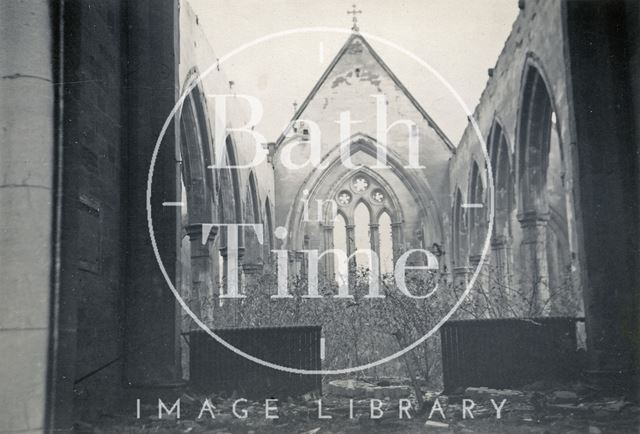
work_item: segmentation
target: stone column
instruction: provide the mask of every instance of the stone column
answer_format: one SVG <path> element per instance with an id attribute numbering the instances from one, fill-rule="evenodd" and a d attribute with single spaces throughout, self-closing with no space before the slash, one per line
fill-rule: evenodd
<path id="1" fill-rule="evenodd" d="M 242 280 L 241 275 L 244 252 L 244 247 L 239 247 L 235 255 L 230 258 L 229 255 L 230 251 L 226 245 L 220 247 L 219 252 L 223 259 L 223 268 L 221 271 L 223 277 L 222 280 L 223 284 L 219 293 L 228 293 L 228 288 L 230 275 L 229 274 L 229 262 L 232 261 L 231 265 L 235 270 L 238 291 L 241 291 L 242 287 Z"/>
<path id="2" fill-rule="evenodd" d="M 393 254 L 393 259 L 394 265 L 398 259 L 401 255 L 403 249 L 402 224 L 401 222 L 391 222 L 392 232 Z"/>
<path id="3" fill-rule="evenodd" d="M 333 224 L 326 224 L 323 226 L 324 246 L 325 251 L 330 250 L 334 248 L 333 241 Z M 333 255 L 325 255 L 323 261 L 325 269 L 325 275 L 328 279 L 333 280 L 335 271 L 334 268 L 334 259 Z"/>
<path id="4" fill-rule="evenodd" d="M 350 224 L 346 225 L 347 249 L 347 255 L 350 255 L 354 253 L 356 249 L 355 242 L 355 225 L 351 225 Z"/>
<path id="5" fill-rule="evenodd" d="M 542 314 L 548 311 L 549 290 L 548 283 L 548 271 L 546 241 L 547 225 L 549 218 L 548 213 L 542 213 L 535 211 L 518 214 L 518 221 L 520 222 L 522 230 L 521 255 L 520 286 L 521 290 L 527 291 L 531 291 L 537 310 L 536 314 Z"/>
<path id="6" fill-rule="evenodd" d="M 481 255 L 470 255 L 469 258 L 469 267 L 470 277 L 474 274 L 479 267 L 478 275 L 475 282 L 475 287 L 480 288 L 486 291 L 488 290 L 488 279 L 486 267 L 486 260 L 482 261 Z"/>
<path id="7" fill-rule="evenodd" d="M 379 228 L 379 224 L 375 223 L 369 225 L 369 230 L 371 250 L 375 252 L 376 252 L 376 254 L 380 255 L 380 245 Z"/>
<path id="8" fill-rule="evenodd" d="M 513 291 L 511 275 L 511 250 L 510 241 L 504 236 L 500 235 L 491 239 L 492 259 L 490 263 L 493 269 L 492 272 L 490 285 L 492 290 L 492 294 L 496 295 L 500 295 L 502 301 L 506 303 L 511 303 L 512 299 Z"/>
<path id="9" fill-rule="evenodd" d="M 466 265 L 461 266 L 455 266 L 452 271 L 452 275 L 453 283 L 454 287 L 462 290 L 463 291 L 465 290 L 469 279 L 470 267 Z"/>
<path id="10" fill-rule="evenodd" d="M 353 254 L 356 250 L 355 241 L 355 225 L 346 224 L 346 233 L 347 255 L 349 256 Z M 348 265 L 349 273 L 356 269 L 357 265 L 356 258 L 355 257 L 349 260 Z"/>
<path id="11" fill-rule="evenodd" d="M 510 289 L 511 281 L 511 262 L 510 258 L 511 254 L 511 248 L 509 240 L 503 235 L 492 238 L 491 242 L 492 260 L 493 258 L 492 264 L 495 268 L 495 274 L 496 283 L 507 289 Z"/>
<path id="12" fill-rule="evenodd" d="M 202 241 L 202 224 L 191 224 L 186 227 L 187 236 L 189 236 L 191 253 L 191 285 L 189 305 L 192 310 L 201 319 L 207 323 L 211 317 L 214 300 L 213 294 L 216 293 L 215 283 L 213 279 L 213 264 L 211 256 L 211 244 L 215 239 L 217 227 L 213 226 L 204 244 Z"/>

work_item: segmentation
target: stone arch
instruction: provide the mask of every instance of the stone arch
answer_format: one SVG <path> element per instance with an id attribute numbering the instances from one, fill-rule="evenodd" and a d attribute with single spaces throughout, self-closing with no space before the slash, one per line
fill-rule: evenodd
<path id="1" fill-rule="evenodd" d="M 495 120 L 492 126 L 487 143 L 489 148 L 488 151 L 493 171 L 495 194 L 495 204 L 493 240 L 506 240 L 510 238 L 511 234 L 511 216 L 515 200 L 514 195 L 510 146 L 509 145 L 501 123 Z"/>
<path id="2" fill-rule="evenodd" d="M 393 222 L 394 211 L 385 206 L 381 208 L 380 208 L 376 214 L 374 219 L 377 221 L 381 216 L 382 214 L 386 213 L 391 219 Z"/>
<path id="3" fill-rule="evenodd" d="M 251 171 L 248 178 L 248 189 L 250 197 L 250 205 L 252 209 L 252 213 L 254 218 L 254 222 L 259 223 L 263 222 L 262 215 L 260 207 L 259 193 L 255 176 L 255 172 Z"/>
<path id="4" fill-rule="evenodd" d="M 516 157 L 517 161 L 516 170 L 518 184 L 519 188 L 518 193 L 519 202 L 518 209 L 521 214 L 535 212 L 544 213 L 548 211 L 544 193 L 552 127 L 552 115 L 554 111 L 551 97 L 544 80 L 536 65 L 528 64 L 523 78 L 524 82 L 522 90 L 517 132 L 517 138 Z"/>
<path id="5" fill-rule="evenodd" d="M 242 199 L 238 169 L 236 168 L 238 161 L 235 150 L 235 146 L 230 135 L 226 139 L 224 148 L 224 153 L 220 158 L 221 167 L 215 169 L 218 179 L 218 187 L 217 196 L 219 203 L 219 214 L 218 218 L 221 223 L 244 223 L 244 219 L 242 205 Z M 243 239 L 243 231 L 240 231 L 239 236 L 240 256 L 244 250 Z M 226 246 L 226 229 L 220 233 L 223 240 L 223 250 Z"/>
<path id="6" fill-rule="evenodd" d="M 355 204 L 353 212 L 353 224 L 347 226 L 347 236 L 353 236 L 353 241 L 349 240 L 348 241 L 352 247 L 349 248 L 356 252 L 359 250 L 375 250 L 374 243 L 372 239 L 372 227 L 375 223 L 373 219 L 373 211 L 369 202 L 361 198 Z M 356 253 L 355 260 L 357 268 L 370 268 L 369 264 L 364 261 L 362 254 Z M 360 221 L 359 217 L 362 212 L 366 212 L 366 221 Z"/>
<path id="7" fill-rule="evenodd" d="M 255 283 L 253 279 L 261 274 L 263 267 L 263 251 L 254 228 L 247 226 L 243 230 L 246 247 L 243 263 L 243 270 L 250 284 Z M 250 170 L 245 190 L 245 214 L 246 223 L 263 224 L 258 190 L 254 172 Z M 262 242 L 264 243 L 264 225 L 263 228 L 263 238 Z"/>
<path id="8" fill-rule="evenodd" d="M 193 311 L 206 318 L 202 306 L 206 298 L 212 296 L 214 291 L 214 265 L 211 256 L 211 242 L 202 243 L 202 224 L 214 222 L 214 180 L 209 167 L 212 163 L 210 134 L 201 86 L 195 86 L 184 99 L 179 114 L 179 144 L 178 149 L 181 171 L 182 191 L 181 196 L 183 220 L 181 231 L 183 235 L 180 247 L 180 272 L 183 295 L 188 301 Z M 212 241 L 216 233 L 215 228 L 208 236 Z"/>
<path id="9" fill-rule="evenodd" d="M 202 97 L 201 88 L 196 85 L 186 97 L 183 102 L 179 117 L 180 131 L 180 144 L 179 149 L 182 165 L 181 170 L 187 194 L 187 210 L 190 220 L 190 224 L 204 223 L 211 222 L 213 217 L 213 195 L 214 182 L 211 172 L 208 168 L 212 161 L 210 149 L 210 137 L 208 127 L 208 121 L 203 108 L 204 101 Z"/>
<path id="10" fill-rule="evenodd" d="M 394 262 L 400 256 L 404 238 L 403 234 L 404 216 L 403 208 L 400 200 L 393 188 L 381 175 L 370 168 L 366 167 L 362 167 L 355 173 L 348 172 L 334 182 L 333 186 L 329 192 L 329 197 L 335 197 L 338 192 L 348 179 L 357 177 L 361 174 L 366 176 L 371 179 L 374 183 L 382 187 L 388 196 L 390 204 L 379 206 L 380 210 L 376 212 L 375 207 L 368 201 L 364 201 L 370 212 L 371 218 L 370 226 L 371 230 L 371 246 L 374 251 L 379 252 L 379 229 L 377 220 L 382 212 L 386 210 L 391 219 L 392 233 L 392 257 Z M 348 229 L 352 230 L 355 223 L 349 216 L 355 210 L 355 206 L 363 199 L 357 199 L 349 209 L 350 213 L 346 213 L 339 209 L 338 211 L 342 213 L 346 220 Z M 333 226 L 331 209 L 328 205 L 324 210 L 324 225 L 326 231 L 331 231 Z M 330 245 L 325 237 L 325 249 Z M 353 246 L 349 246 L 351 253 L 353 250 Z"/>
<path id="11" fill-rule="evenodd" d="M 264 232 L 263 259 L 263 263 L 271 264 L 271 250 L 275 247 L 274 240 L 274 229 L 271 207 L 272 209 L 270 198 L 267 196 L 264 203 L 264 219 L 263 224 Z"/>
<path id="12" fill-rule="evenodd" d="M 562 275 L 571 261 L 571 254 L 568 246 L 559 245 L 556 241 L 568 238 L 567 205 L 567 193 L 564 186 L 565 163 L 553 96 L 535 57 L 530 57 L 525 64 L 520 98 L 520 107 L 516 135 L 516 181 L 518 188 L 518 219 L 523 233 L 520 248 L 520 285 L 525 289 L 531 288 L 537 314 L 546 313 L 553 309 L 550 303 L 552 292 L 559 289 L 558 283 L 564 280 Z M 549 224 L 551 214 L 555 215 L 553 224 Z"/>
<path id="13" fill-rule="evenodd" d="M 282 248 L 295 251 L 303 250 L 307 239 L 316 246 L 327 248 L 333 244 L 333 218 L 332 207 L 338 207 L 339 195 L 343 189 L 350 194 L 349 210 L 361 194 L 343 183 L 362 174 L 370 179 L 372 185 L 386 193 L 384 203 L 374 203 L 373 196 L 368 195 L 375 193 L 375 188 L 368 190 L 367 203 L 372 208 L 371 215 L 376 216 L 380 207 L 386 206 L 392 218 L 394 262 L 399 257 L 405 247 L 405 240 L 415 243 L 414 231 L 428 226 L 430 241 L 441 244 L 448 238 L 443 232 L 442 215 L 438 208 L 438 204 L 425 176 L 405 168 L 406 163 L 392 150 L 386 149 L 386 153 L 388 169 L 376 172 L 370 168 L 375 167 L 377 153 L 380 147 L 374 139 L 364 134 L 359 133 L 332 148 L 324 156 L 321 166 L 313 168 L 300 185 L 286 216 L 286 225 L 289 236 L 282 244 Z M 377 221 L 371 221 L 371 245 L 375 251 L 379 243 Z M 349 167 L 344 165 L 341 158 L 345 148 L 358 167 Z M 325 201 L 316 222 L 317 200 Z M 332 264 L 325 260 L 323 266 L 325 270 L 331 270 Z M 409 227 L 405 220 L 405 212 L 411 215 Z M 300 260 L 296 260 L 296 268 L 303 265 Z M 403 204 L 399 199 L 398 194 L 403 195 Z M 331 199 L 334 204 L 327 203 Z"/>
<path id="14" fill-rule="evenodd" d="M 361 204 L 365 206 L 369 214 L 369 224 L 372 224 L 374 221 L 374 217 L 375 213 L 369 201 L 368 201 L 363 198 L 359 198 L 355 203 L 354 206 L 354 210 Z M 352 223 L 355 224 L 355 221 Z"/>
<path id="15" fill-rule="evenodd" d="M 231 135 L 227 135 L 223 149 L 223 155 L 219 156 L 219 166 L 214 169 L 218 179 L 217 199 L 218 205 L 218 221 L 223 224 L 233 223 L 237 224 L 245 222 L 243 210 L 239 174 L 237 167 L 238 161 L 234 143 Z M 225 290 L 230 277 L 228 273 L 229 267 L 235 268 L 238 274 L 234 277 L 241 286 L 241 267 L 245 251 L 244 238 L 244 230 L 240 229 L 237 233 L 237 252 L 229 252 L 229 247 L 227 232 L 227 228 L 223 227 L 218 238 L 218 253 L 220 257 L 218 271 L 221 277 L 221 291 Z M 235 256 L 238 264 L 228 262 Z"/>
<path id="16" fill-rule="evenodd" d="M 362 167 L 355 173 L 347 172 L 335 182 L 333 187 L 329 192 L 330 197 L 334 197 L 343 184 L 350 178 L 357 177 L 360 173 L 370 178 L 376 183 L 382 186 L 388 194 L 391 202 L 391 207 L 382 206 L 387 209 L 394 222 L 400 223 L 404 221 L 403 209 L 400 201 L 394 190 L 385 179 L 376 172 L 367 167 Z M 331 219 L 331 208 L 327 206 L 324 209 L 324 220 L 328 223 Z M 375 214 L 375 210 L 371 209 L 370 211 Z"/>
<path id="17" fill-rule="evenodd" d="M 440 239 L 444 239 L 444 233 L 442 219 L 437 207 L 437 202 L 426 179 L 416 176 L 404 168 L 402 159 L 390 149 L 386 149 L 387 163 L 394 175 L 398 177 L 411 194 L 420 210 L 428 217 L 432 226 Z M 294 200 L 294 204 L 287 214 L 286 224 L 292 237 L 288 242 L 292 249 L 300 245 L 300 239 L 296 233 L 302 218 L 303 209 L 302 202 L 304 190 L 311 197 L 319 186 L 323 185 L 325 180 L 341 162 L 340 157 L 341 148 L 345 143 L 340 143 L 328 152 L 323 161 L 323 167 L 314 169 L 305 179 Z M 375 158 L 377 150 L 380 145 L 371 137 L 363 134 L 356 134 L 349 139 L 350 144 L 349 153 L 353 155 L 361 151 Z M 359 170 L 366 170 L 369 168 L 362 168 Z M 395 225 L 401 222 L 394 222 Z"/>
<path id="18" fill-rule="evenodd" d="M 482 251 L 482 247 L 487 230 L 486 225 L 486 211 L 484 206 L 481 208 L 471 207 L 469 213 L 469 245 L 470 263 L 477 264 Z M 479 204 L 484 204 L 485 200 L 485 189 L 478 164 L 475 160 L 472 165 L 471 174 L 469 180 L 469 191 L 468 195 L 470 204 L 474 205 Z"/>
<path id="19" fill-rule="evenodd" d="M 223 161 L 224 167 L 218 170 L 220 175 L 224 177 L 224 182 L 220 180 L 220 193 L 227 193 L 228 203 L 227 209 L 224 210 L 225 222 L 242 223 L 244 220 L 243 215 L 240 184 L 239 169 L 236 168 L 238 161 L 234 142 L 230 134 L 225 141 Z"/>
<path id="20" fill-rule="evenodd" d="M 512 216 L 514 203 L 514 185 L 512 173 L 511 153 L 509 144 L 501 122 L 495 119 L 491 128 L 487 142 L 489 156 L 493 170 L 495 195 L 494 210 L 494 220 L 491 243 L 492 253 L 492 263 L 498 286 L 505 288 L 510 288 L 511 267 Z"/>

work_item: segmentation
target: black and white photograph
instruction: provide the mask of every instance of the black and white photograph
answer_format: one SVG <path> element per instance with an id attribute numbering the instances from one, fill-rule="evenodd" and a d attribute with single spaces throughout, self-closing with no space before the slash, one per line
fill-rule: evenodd
<path id="1" fill-rule="evenodd" d="M 638 434 L 640 421 L 640 0 L 0 0 L 0 433 L 187 434 L 417 434 L 421 433 Z"/>

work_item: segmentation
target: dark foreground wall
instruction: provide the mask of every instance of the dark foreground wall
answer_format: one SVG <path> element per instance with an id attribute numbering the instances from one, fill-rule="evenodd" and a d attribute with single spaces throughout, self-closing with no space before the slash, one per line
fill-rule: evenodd
<path id="1" fill-rule="evenodd" d="M 58 160 L 61 181 L 54 195 L 59 202 L 61 231 L 53 252 L 60 265 L 52 305 L 47 401 L 47 426 L 51 429 L 69 429 L 74 419 L 95 418 L 120 406 L 127 390 L 139 386 L 174 385 L 180 378 L 176 303 L 158 271 L 147 231 L 145 199 L 147 173 L 157 134 L 177 99 L 177 1 L 66 0 L 55 2 L 51 19 L 56 30 L 54 70 L 58 72 L 61 91 L 56 102 L 60 121 L 58 132 L 61 148 Z M 175 200 L 176 187 L 174 133 L 170 127 L 158 159 L 157 170 L 165 175 L 154 186 L 154 202 Z M 160 233 L 174 234 L 176 225 L 175 209 L 168 212 L 157 206 L 154 221 Z M 171 275 L 177 249 L 175 237 L 171 235 L 159 241 L 159 248 L 168 264 Z"/>
<path id="2" fill-rule="evenodd" d="M 566 12 L 573 98 L 579 165 L 579 184 L 586 278 L 584 284 L 590 373 L 612 385 L 637 385 L 639 336 L 638 303 L 640 291 L 639 264 L 640 216 L 638 212 L 639 196 L 639 148 L 638 143 L 640 59 L 638 39 L 640 2 L 635 1 L 568 1 Z"/>

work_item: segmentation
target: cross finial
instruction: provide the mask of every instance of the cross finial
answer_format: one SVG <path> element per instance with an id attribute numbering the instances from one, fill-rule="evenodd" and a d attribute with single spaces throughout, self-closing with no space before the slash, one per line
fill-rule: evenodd
<path id="1" fill-rule="evenodd" d="M 347 11 L 347 14 L 349 14 L 353 15 L 352 22 L 353 22 L 352 29 L 353 31 L 358 32 L 359 28 L 357 24 L 357 14 L 361 14 L 363 10 L 357 10 L 355 5 L 356 4 L 352 5 L 353 9 L 351 11 Z"/>

